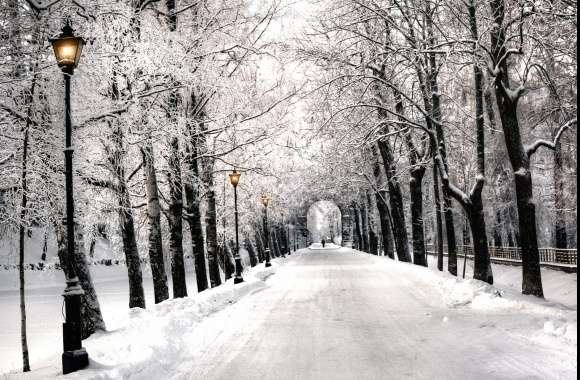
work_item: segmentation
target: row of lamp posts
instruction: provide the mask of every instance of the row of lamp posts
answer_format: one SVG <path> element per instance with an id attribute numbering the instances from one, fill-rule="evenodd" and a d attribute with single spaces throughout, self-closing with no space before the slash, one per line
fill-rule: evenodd
<path id="1" fill-rule="evenodd" d="M 70 81 L 75 69 L 78 65 L 85 40 L 75 35 L 68 19 L 59 36 L 50 40 L 53 48 L 57 63 L 64 75 L 65 85 L 65 175 L 66 209 L 67 253 L 66 258 L 67 262 L 66 287 L 63 293 L 65 305 L 65 321 L 63 325 L 63 345 L 62 364 L 63 374 L 74 372 L 89 366 L 88 353 L 82 345 L 81 322 L 81 303 L 84 292 L 78 280 L 74 257 L 75 242 L 74 227 L 73 166 L 72 128 L 70 100 Z M 241 173 L 234 169 L 230 176 L 230 182 L 234 189 L 235 217 L 235 241 L 236 245 L 235 258 L 235 284 L 243 282 L 241 260 L 239 246 L 237 191 Z M 263 219 L 266 245 L 265 250 L 266 259 L 265 266 L 271 267 L 271 258 L 269 245 L 268 212 L 269 196 L 262 195 L 261 200 L 264 207 L 264 215 Z"/>
<path id="2" fill-rule="evenodd" d="M 239 245 L 239 235 L 238 216 L 237 187 L 240 181 L 241 173 L 234 169 L 233 172 L 229 174 L 230 182 L 234 189 L 234 208 L 235 230 L 235 252 L 234 256 L 235 264 L 235 270 L 234 285 L 243 282 L 242 271 L 242 266 Z M 263 224 L 265 235 L 265 267 L 271 267 L 271 257 L 269 245 L 268 211 L 268 206 L 271 198 L 264 194 L 261 197 L 261 201 L 264 207 L 263 220 Z M 289 237 L 289 228 L 288 230 L 288 239 Z M 290 249 L 288 245 L 288 252 Z"/>

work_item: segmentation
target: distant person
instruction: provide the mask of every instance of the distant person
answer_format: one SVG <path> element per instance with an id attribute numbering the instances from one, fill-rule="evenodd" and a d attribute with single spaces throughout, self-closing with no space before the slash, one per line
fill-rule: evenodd
<path id="1" fill-rule="evenodd" d="M 322 245 L 323 249 L 325 246 L 325 239 L 322 239 L 322 243 L 321 241 Z"/>

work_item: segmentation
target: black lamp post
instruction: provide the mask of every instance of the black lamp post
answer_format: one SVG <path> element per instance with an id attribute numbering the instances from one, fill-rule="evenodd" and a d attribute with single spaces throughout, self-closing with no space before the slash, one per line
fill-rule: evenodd
<path id="1" fill-rule="evenodd" d="M 271 258 L 269 246 L 269 235 L 268 218 L 268 214 L 267 210 L 270 199 L 267 195 L 263 194 L 261 197 L 262 204 L 264 205 L 264 214 L 263 223 L 265 238 L 265 254 L 266 258 L 265 267 L 271 267 Z"/>
<path id="2" fill-rule="evenodd" d="M 77 277 L 74 256 L 75 245 L 74 226 L 73 171 L 72 160 L 73 156 L 72 139 L 72 127 L 70 109 L 70 80 L 79 61 L 84 43 L 83 39 L 74 35 L 73 29 L 68 21 L 58 37 L 50 40 L 58 65 L 64 74 L 65 84 L 65 173 L 66 203 L 67 259 L 66 288 L 63 293 L 66 314 L 63 326 L 63 345 L 62 364 L 63 374 L 74 372 L 88 366 L 88 354 L 82 345 L 81 320 L 81 303 L 84 292 Z"/>
<path id="3" fill-rule="evenodd" d="M 238 220 L 237 193 L 237 186 L 239 182 L 241 174 L 234 169 L 232 173 L 229 175 L 231 184 L 234 188 L 234 201 L 235 213 L 234 211 L 235 219 L 235 237 L 236 249 L 234 257 L 235 263 L 235 271 L 234 284 L 240 283 L 244 281 L 242 277 L 242 268 L 241 259 L 239 251 L 239 243 Z"/>

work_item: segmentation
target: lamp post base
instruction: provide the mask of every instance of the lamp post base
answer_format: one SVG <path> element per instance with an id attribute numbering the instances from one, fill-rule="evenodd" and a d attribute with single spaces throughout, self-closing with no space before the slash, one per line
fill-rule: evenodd
<path id="1" fill-rule="evenodd" d="M 76 276 L 66 279 L 67 286 L 63 293 L 65 308 L 66 321 L 62 324 L 63 332 L 63 347 L 62 362 L 63 374 L 74 372 L 84 368 L 88 366 L 88 355 L 86 351 L 82 346 L 81 305 L 84 292 Z"/>
<path id="2" fill-rule="evenodd" d="M 237 284 L 243 282 L 242 270 L 243 270 L 242 266 L 241 257 L 237 254 L 236 253 L 235 262 L 235 267 L 234 284 Z M 240 248 L 237 248 L 238 253 Z"/>
<path id="3" fill-rule="evenodd" d="M 71 351 L 67 351 L 63 352 L 62 357 L 62 362 L 63 374 L 67 374 L 83 369 L 87 367 L 89 363 L 88 354 L 84 347 L 80 349 Z"/>

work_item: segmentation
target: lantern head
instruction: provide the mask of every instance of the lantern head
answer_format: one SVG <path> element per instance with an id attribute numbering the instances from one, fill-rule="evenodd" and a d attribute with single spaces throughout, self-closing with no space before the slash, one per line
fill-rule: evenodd
<path id="1" fill-rule="evenodd" d="M 72 74 L 74 70 L 78 65 L 85 41 L 80 37 L 75 36 L 73 30 L 68 21 L 63 28 L 61 34 L 56 38 L 50 40 L 58 65 L 64 73 Z"/>
<path id="2" fill-rule="evenodd" d="M 237 172 L 238 171 L 234 169 L 233 171 L 229 176 L 231 184 L 235 187 L 237 187 L 238 184 L 240 179 L 241 173 Z"/>

